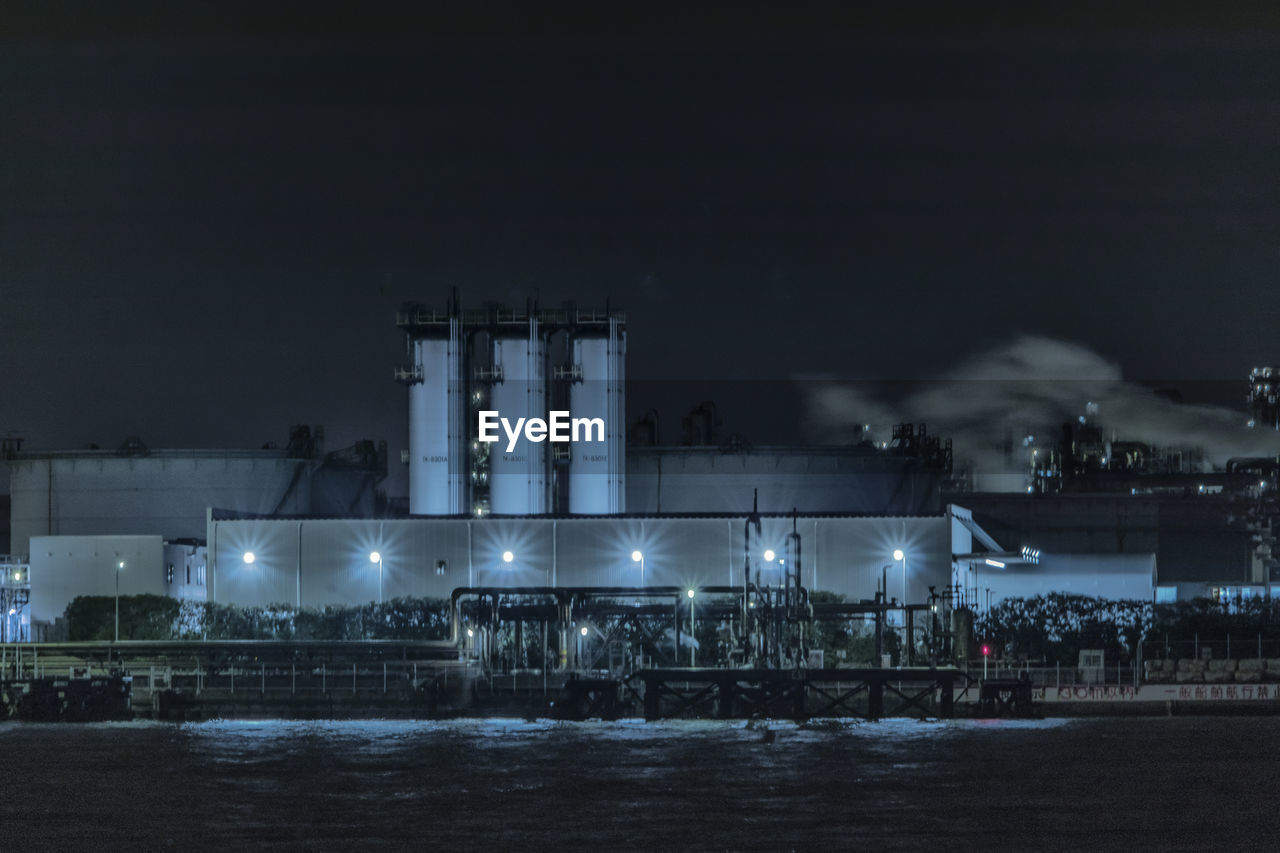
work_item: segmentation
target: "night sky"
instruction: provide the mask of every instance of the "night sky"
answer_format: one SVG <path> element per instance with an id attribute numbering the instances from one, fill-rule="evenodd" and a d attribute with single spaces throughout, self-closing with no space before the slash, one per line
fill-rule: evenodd
<path id="1" fill-rule="evenodd" d="M 1138 380 L 1226 380 L 1241 400 L 1249 367 L 1280 360 L 1275 341 L 1280 319 L 1280 33 L 1237 25 L 932 27 L 925 21 L 874 27 L 755 26 L 735 35 L 706 26 L 533 33 L 331 25 L 301 36 L 270 27 L 43 27 L 23 20 L 3 30 L 0 59 L 0 434 L 24 436 L 29 448 L 113 447 L 132 434 L 154 447 L 254 447 L 286 440 L 290 423 L 324 424 L 331 449 L 364 437 L 389 439 L 394 467 L 407 440 L 406 391 L 391 378 L 405 351 L 393 312 L 406 299 L 442 308 L 452 286 L 475 308 L 483 301 L 610 304 L 628 312 L 630 379 L 681 382 L 675 406 L 715 397 L 720 379 L 764 381 L 763 406 L 796 375 L 926 380 L 1027 333 L 1082 345 Z M 736 429 L 760 428 L 745 408 L 731 415 Z"/>

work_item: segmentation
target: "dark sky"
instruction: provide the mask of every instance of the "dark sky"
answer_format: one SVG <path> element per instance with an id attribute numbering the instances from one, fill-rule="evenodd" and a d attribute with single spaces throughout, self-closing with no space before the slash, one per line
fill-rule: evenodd
<path id="1" fill-rule="evenodd" d="M 97 32 L 66 34 L 7 30 L 0 47 L 0 434 L 22 435 L 33 448 L 112 446 L 134 434 L 153 446 L 253 446 L 285 440 L 289 423 L 324 423 L 331 448 L 365 437 L 388 438 L 395 461 L 407 438 L 405 392 L 391 377 L 404 352 L 393 311 L 405 299 L 442 307 L 453 285 L 473 307 L 485 300 L 603 303 L 628 311 L 631 379 L 687 382 L 687 403 L 715 396 L 716 379 L 784 380 L 797 374 L 926 379 L 1021 332 L 1083 343 L 1137 378 L 1240 382 L 1252 365 L 1276 361 L 1280 317 L 1280 37 L 1275 30 L 1052 27 L 933 33 L 924 25 L 860 31 L 574 33 L 286 32 Z"/>

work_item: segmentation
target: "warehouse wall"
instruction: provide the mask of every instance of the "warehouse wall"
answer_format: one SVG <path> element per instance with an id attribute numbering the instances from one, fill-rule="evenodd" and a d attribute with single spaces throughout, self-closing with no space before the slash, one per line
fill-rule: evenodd
<path id="1" fill-rule="evenodd" d="M 368 558 L 374 550 L 382 555 L 382 596 L 446 596 L 457 586 L 606 585 L 639 586 L 641 567 L 630 558 L 634 550 L 643 551 L 646 586 L 741 584 L 744 558 L 744 518 L 739 516 L 703 518 L 456 519 L 360 520 L 210 520 L 209 525 L 210 560 L 209 599 L 248 606 L 291 601 L 305 606 L 372 601 L 378 598 L 378 565 Z M 952 530 L 948 517 L 801 517 L 797 526 L 803 542 L 802 567 L 806 586 L 871 599 L 884 566 L 889 566 L 890 596 L 901 597 L 904 566 L 891 558 L 895 548 L 907 551 L 906 580 L 909 598 L 923 601 L 929 585 L 942 587 L 951 579 Z M 764 518 L 762 539 L 752 547 L 752 572 L 760 571 L 762 583 L 778 583 L 778 565 L 765 563 L 761 553 L 769 547 L 783 557 L 791 518 Z M 438 560 L 446 561 L 445 575 L 435 572 Z M 252 564 L 242 559 L 247 550 L 255 555 Z M 512 562 L 503 562 L 503 551 L 512 551 Z"/>
<path id="2" fill-rule="evenodd" d="M 976 566 L 974 584 L 980 589 L 990 588 L 992 605 L 1005 598 L 1024 598 L 1056 592 L 1109 598 L 1153 601 L 1156 582 L 1156 556 L 1151 554 L 1078 555 L 1043 554 L 1039 565 L 1009 565 L 1004 570 L 982 565 Z"/>
<path id="3" fill-rule="evenodd" d="M 125 568 L 119 571 L 119 595 L 150 594 L 165 595 L 167 590 L 162 537 L 155 535 L 121 536 L 36 536 L 31 539 L 31 615 L 33 622 L 50 623 L 62 616 L 68 603 L 75 597 L 83 595 L 115 596 L 118 564 L 124 560 Z"/>

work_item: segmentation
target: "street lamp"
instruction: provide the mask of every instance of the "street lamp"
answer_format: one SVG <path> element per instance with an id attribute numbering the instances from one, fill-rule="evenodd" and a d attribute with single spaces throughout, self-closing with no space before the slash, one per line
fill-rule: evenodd
<path id="1" fill-rule="evenodd" d="M 771 549 L 766 549 L 763 554 L 763 556 L 766 562 L 773 562 L 776 556 L 775 552 Z"/>
<path id="2" fill-rule="evenodd" d="M 120 561 L 116 569 L 115 576 L 115 625 L 114 634 L 116 643 L 119 643 L 119 582 L 120 572 L 125 568 L 125 561 Z"/>
<path id="3" fill-rule="evenodd" d="M 383 562 L 381 554 L 377 551 L 372 551 L 369 556 L 369 562 L 378 564 L 379 578 L 379 604 L 383 604 Z"/>
<path id="4" fill-rule="evenodd" d="M 502 557 L 503 562 L 509 564 L 514 560 L 514 555 L 512 551 L 507 550 L 503 552 Z"/>
<path id="5" fill-rule="evenodd" d="M 639 550 L 633 550 L 631 557 L 632 561 L 640 563 L 641 577 L 641 586 L 645 587 L 645 563 L 643 553 Z"/>
<path id="6" fill-rule="evenodd" d="M 690 626 L 689 630 L 690 648 L 690 666 L 694 667 L 696 664 L 695 656 L 696 652 L 695 637 L 695 619 L 694 606 L 695 590 L 691 588 L 687 590 L 687 596 L 689 600 L 690 614 Z"/>
<path id="7" fill-rule="evenodd" d="M 907 570 L 906 555 L 904 551 L 900 549 L 896 549 L 893 553 L 893 560 L 902 562 L 902 601 L 904 605 L 907 604 Z"/>

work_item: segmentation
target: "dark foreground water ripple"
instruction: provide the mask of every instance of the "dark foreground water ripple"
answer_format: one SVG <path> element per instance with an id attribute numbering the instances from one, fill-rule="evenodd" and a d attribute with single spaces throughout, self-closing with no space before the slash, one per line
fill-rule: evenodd
<path id="1" fill-rule="evenodd" d="M 523 849 L 596 850 L 916 850 L 1279 849 L 1280 845 L 1280 718 L 1216 718 L 982 721 L 773 724 L 773 740 L 740 722 L 525 723 L 512 720 L 300 722 L 215 722 L 199 724 L 0 725 L 0 828 L 2 849 L 433 849 L 468 851 Z"/>

